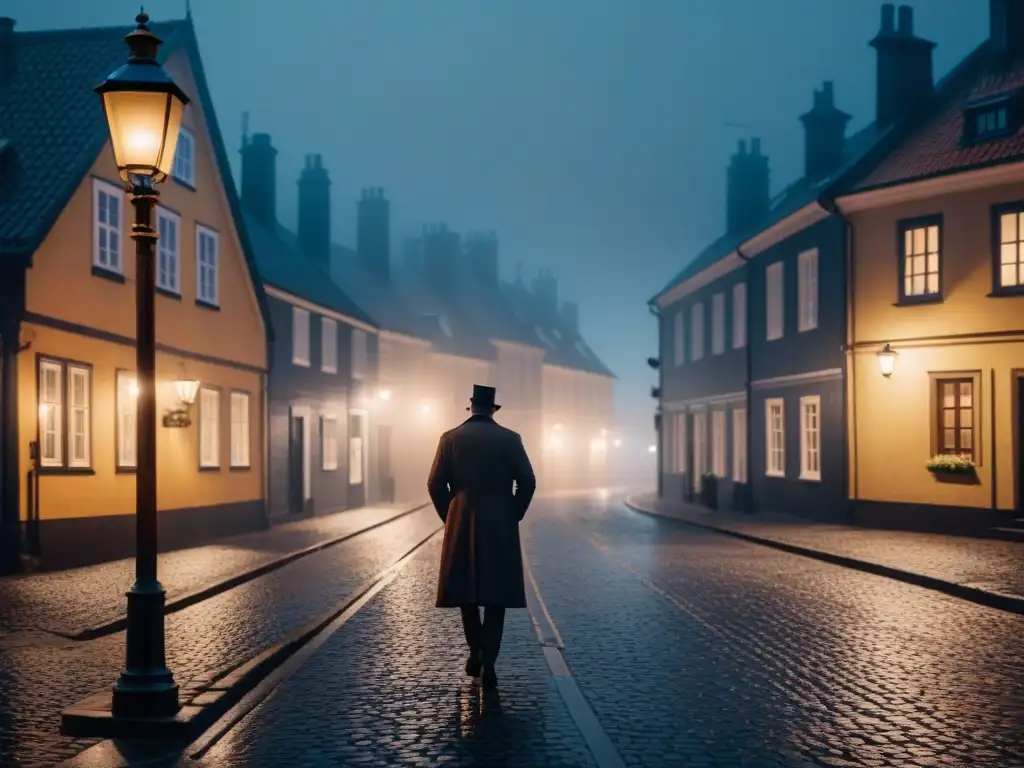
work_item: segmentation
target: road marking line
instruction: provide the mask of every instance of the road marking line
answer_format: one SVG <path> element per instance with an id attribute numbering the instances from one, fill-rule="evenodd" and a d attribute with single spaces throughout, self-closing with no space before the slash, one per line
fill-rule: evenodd
<path id="1" fill-rule="evenodd" d="M 236 725 L 258 706 L 271 698 L 278 686 L 293 675 L 315 652 L 323 644 L 346 623 L 379 592 L 392 582 L 417 553 L 444 529 L 441 525 L 390 566 L 365 583 L 359 596 L 317 634 L 285 660 L 281 666 L 274 670 L 219 719 L 203 734 L 183 751 L 191 759 L 201 758 Z"/>
<path id="2" fill-rule="evenodd" d="M 530 608 L 530 614 L 542 646 L 552 645 L 559 649 L 564 648 L 564 643 L 541 595 L 536 581 L 529 563 L 524 559 L 524 569 L 531 588 L 527 594 L 529 606 L 531 594 L 536 606 L 542 615 L 546 626 L 541 627 L 534 610 Z"/>

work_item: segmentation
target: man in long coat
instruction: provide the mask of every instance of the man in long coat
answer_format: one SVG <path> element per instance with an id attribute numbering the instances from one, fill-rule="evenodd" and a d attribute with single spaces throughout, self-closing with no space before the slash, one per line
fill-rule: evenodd
<path id="1" fill-rule="evenodd" d="M 465 673 L 474 677 L 481 675 L 484 686 L 493 688 L 498 682 L 493 668 L 500 648 L 506 608 L 526 608 L 526 600 L 518 524 L 525 515 L 536 489 L 535 476 L 520 435 L 494 422 L 493 415 L 501 407 L 495 403 L 495 388 L 474 384 L 469 419 L 441 436 L 428 480 L 428 493 L 445 526 L 436 607 L 460 607 L 469 654 Z M 482 623 L 479 608 L 485 609 Z"/>

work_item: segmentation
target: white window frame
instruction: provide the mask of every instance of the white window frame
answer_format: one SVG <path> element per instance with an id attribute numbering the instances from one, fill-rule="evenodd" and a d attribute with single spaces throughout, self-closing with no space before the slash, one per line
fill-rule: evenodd
<path id="1" fill-rule="evenodd" d="M 64 365 L 53 360 L 39 359 L 39 385 L 38 389 L 39 417 L 40 464 L 44 467 L 64 467 Z M 55 389 L 51 392 L 46 391 L 45 374 L 48 371 L 56 375 Z M 46 441 L 48 432 L 53 434 L 53 452 L 47 456 Z M 47 418 L 52 415 L 52 429 L 47 426 Z"/>
<path id="2" fill-rule="evenodd" d="M 196 224 L 196 281 L 197 301 L 219 308 L 219 233 L 211 228 Z M 204 248 L 204 239 L 213 245 L 210 249 Z"/>
<path id="3" fill-rule="evenodd" d="M 724 410 L 713 410 L 712 415 L 712 472 L 716 478 L 726 478 L 726 423 Z"/>
<path id="4" fill-rule="evenodd" d="M 800 447 L 801 463 L 800 480 L 821 481 L 821 398 L 817 395 L 801 397 L 799 401 L 800 409 Z"/>
<path id="5" fill-rule="evenodd" d="M 250 396 L 249 392 L 234 390 L 230 394 L 230 467 L 234 469 L 247 469 L 251 467 L 250 446 L 250 431 L 251 415 Z"/>
<path id="6" fill-rule="evenodd" d="M 805 332 L 814 330 L 818 327 L 819 303 L 819 258 L 817 249 L 811 249 L 798 254 L 798 299 L 799 311 L 798 332 Z"/>
<path id="7" fill-rule="evenodd" d="M 942 258 L 943 240 L 942 223 L 933 221 L 915 225 L 911 223 L 901 225 L 902 231 L 900 246 L 902 253 L 901 263 L 903 272 L 900 276 L 901 299 L 913 301 L 934 300 L 942 296 Z M 915 286 L 920 277 L 920 290 Z"/>
<path id="8" fill-rule="evenodd" d="M 173 165 L 172 177 L 195 189 L 195 133 L 183 125 L 179 129 L 179 133 Z"/>
<path id="9" fill-rule="evenodd" d="M 733 302 L 732 311 L 733 328 L 732 333 L 732 349 L 740 349 L 746 346 L 747 300 L 746 282 L 734 284 L 732 298 Z"/>
<path id="10" fill-rule="evenodd" d="M 67 442 L 68 468 L 88 468 L 92 467 L 91 458 L 91 372 L 89 368 L 69 363 L 67 367 L 66 381 L 67 385 Z M 74 386 L 76 377 L 80 377 L 84 382 L 83 386 L 84 402 L 77 405 L 74 398 Z M 76 432 L 76 417 L 79 413 L 82 418 L 82 446 L 81 453 L 77 452 L 75 446 Z"/>
<path id="11" fill-rule="evenodd" d="M 712 354 L 717 356 L 724 354 L 725 348 L 725 293 L 717 293 L 712 298 Z"/>
<path id="12" fill-rule="evenodd" d="M 704 354 L 704 306 L 703 302 L 697 302 L 691 308 L 691 361 L 697 361 L 703 358 Z"/>
<path id="13" fill-rule="evenodd" d="M 93 179 L 93 206 L 92 219 L 93 241 L 93 267 L 118 275 L 124 275 L 124 191 L 119 187 L 99 179 Z M 117 225 L 108 222 L 100 222 L 100 208 L 101 196 L 107 196 L 113 203 L 117 218 Z M 107 251 L 103 251 L 100 244 L 101 232 L 106 233 L 107 243 Z M 110 243 L 116 243 L 116 248 L 111 250 Z"/>
<path id="14" fill-rule="evenodd" d="M 311 363 L 310 358 L 310 330 L 311 320 L 309 311 L 300 307 L 292 306 L 292 363 L 297 366 L 309 367 Z"/>
<path id="15" fill-rule="evenodd" d="M 1019 205 L 1011 209 L 1002 210 L 999 215 L 997 238 L 998 256 L 998 273 L 996 279 L 997 284 L 1000 289 L 1020 290 L 1024 285 L 1024 210 Z"/>
<path id="16" fill-rule="evenodd" d="M 336 471 L 338 467 L 338 418 L 332 414 L 324 414 L 321 419 L 321 459 L 323 471 Z"/>
<path id="17" fill-rule="evenodd" d="M 707 424 L 706 411 L 700 410 L 693 413 L 693 486 L 695 491 L 701 491 L 703 476 L 706 472 L 707 446 Z"/>
<path id="18" fill-rule="evenodd" d="M 220 469 L 220 390 L 210 387 L 201 387 L 199 394 L 199 465 L 201 469 Z M 205 445 L 209 439 L 209 446 Z"/>
<path id="19" fill-rule="evenodd" d="M 679 474 L 685 474 L 687 469 L 687 462 L 686 421 L 686 411 L 674 414 L 675 423 L 674 444 L 675 471 Z"/>
<path id="20" fill-rule="evenodd" d="M 733 481 L 740 483 L 747 483 L 747 411 L 745 407 L 732 409 L 733 449 L 732 464 L 733 472 Z"/>
<path id="21" fill-rule="evenodd" d="M 328 373 L 337 373 L 338 345 L 338 323 L 333 319 L 321 316 L 321 371 Z"/>
<path id="22" fill-rule="evenodd" d="M 136 372 L 127 370 L 117 370 L 115 384 L 116 411 L 117 417 L 116 433 L 117 437 L 116 465 L 118 469 L 135 469 L 137 465 L 138 392 Z"/>
<path id="23" fill-rule="evenodd" d="M 673 337 L 674 343 L 674 358 L 676 367 L 682 366 L 685 362 L 684 341 L 684 319 L 682 310 L 678 310 L 674 317 L 674 333 Z"/>
<path id="24" fill-rule="evenodd" d="M 156 260 L 156 286 L 163 290 L 180 296 L 181 292 L 180 272 L 181 250 L 181 220 L 179 215 L 161 206 L 157 208 L 157 230 L 158 234 Z M 165 232 L 165 227 L 174 231 L 173 243 Z M 169 264 L 165 270 L 163 263 L 165 259 Z"/>
<path id="25" fill-rule="evenodd" d="M 769 477 L 785 477 L 786 458 L 785 453 L 785 403 L 783 398 L 768 398 L 765 402 L 765 436 L 766 442 L 765 465 L 765 474 Z M 776 407 L 778 411 L 777 425 L 773 419 L 773 411 Z M 773 447 L 773 437 L 777 434 L 779 438 L 778 446 Z"/>
<path id="26" fill-rule="evenodd" d="M 368 458 L 367 453 L 367 445 L 368 415 L 366 411 L 358 409 L 352 409 L 349 416 L 359 414 L 362 431 L 358 435 L 350 433 L 348 437 L 349 485 L 365 485 L 366 479 Z"/>
<path id="27" fill-rule="evenodd" d="M 351 333 L 351 344 L 352 342 L 351 354 L 352 358 L 351 363 L 352 378 L 357 379 L 362 379 L 367 377 L 369 373 L 369 353 L 368 336 L 367 332 L 362 329 L 353 327 Z"/>
<path id="28" fill-rule="evenodd" d="M 784 267 L 782 261 L 777 261 L 767 267 L 765 274 L 766 308 L 766 340 L 771 341 L 781 339 L 784 334 Z"/>

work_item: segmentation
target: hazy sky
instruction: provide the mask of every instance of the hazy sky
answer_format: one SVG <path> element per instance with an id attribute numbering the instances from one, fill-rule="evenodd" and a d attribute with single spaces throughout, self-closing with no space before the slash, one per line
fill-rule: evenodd
<path id="1" fill-rule="evenodd" d="M 616 394 L 620 425 L 632 424 L 639 441 L 653 440 L 649 387 L 655 378 L 643 360 L 656 352 L 656 329 L 645 302 L 724 226 L 724 168 L 738 138 L 759 135 L 771 162 L 773 192 L 802 174 L 802 128 L 798 120 L 823 79 L 834 79 L 838 106 L 853 115 L 850 133 L 873 119 L 875 54 L 867 44 L 878 30 L 881 3 L 874 0 L 214 0 L 193 0 L 192 8 L 218 117 L 236 162 L 242 111 L 251 112 L 250 131 L 271 133 L 279 154 L 279 217 L 290 226 L 296 219 L 296 180 L 305 152 L 321 152 L 333 178 L 335 240 L 354 241 L 354 202 L 362 185 L 384 186 L 392 200 L 396 228 L 418 230 L 423 221 L 446 221 L 455 230 L 496 229 L 501 239 L 503 272 L 510 277 L 515 261 L 523 261 L 528 278 L 540 264 L 551 264 L 560 279 L 561 296 L 580 300 L 582 331 L 620 378 Z M 935 68 L 939 77 L 985 37 L 987 26 L 986 0 L 918 0 L 915 11 L 917 33 L 936 41 Z M 18 30 L 131 23 L 139 4 L 128 0 L 0 0 L 0 13 L 16 18 Z M 154 0 L 145 6 L 154 20 L 184 16 L 186 0 Z"/>

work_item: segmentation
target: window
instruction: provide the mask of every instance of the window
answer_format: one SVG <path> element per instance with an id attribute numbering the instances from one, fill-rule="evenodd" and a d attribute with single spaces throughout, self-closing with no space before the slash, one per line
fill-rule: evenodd
<path id="1" fill-rule="evenodd" d="M 243 392 L 232 392 L 230 398 L 231 419 L 230 446 L 230 466 L 234 468 L 250 468 L 250 399 L 248 394 Z"/>
<path id="2" fill-rule="evenodd" d="M 901 300 L 907 301 L 936 299 L 940 297 L 940 222 L 935 218 L 901 225 L 901 259 L 902 265 Z"/>
<path id="3" fill-rule="evenodd" d="M 176 294 L 180 294 L 180 218 L 175 214 L 161 207 L 157 210 L 158 246 L 158 258 L 156 284 L 158 288 Z"/>
<path id="4" fill-rule="evenodd" d="M 694 476 L 693 480 L 694 490 L 700 492 L 702 485 L 702 479 L 706 472 L 706 413 L 702 411 L 693 414 L 693 470 Z"/>
<path id="5" fill-rule="evenodd" d="M 292 306 L 292 363 L 299 366 L 310 366 L 310 315 L 307 310 Z"/>
<path id="6" fill-rule="evenodd" d="M 122 202 L 125 194 L 119 187 L 94 179 L 93 184 L 93 267 L 123 275 L 122 242 Z"/>
<path id="7" fill-rule="evenodd" d="M 349 442 L 349 485 L 361 485 L 363 481 L 364 443 L 363 435 L 365 414 L 352 411 L 349 422 L 350 431 Z"/>
<path id="8" fill-rule="evenodd" d="M 179 130 L 178 142 L 176 148 L 172 174 L 174 178 L 190 186 L 195 187 L 195 143 L 194 134 L 183 126 Z"/>
<path id="9" fill-rule="evenodd" d="M 337 373 L 337 322 L 332 319 L 321 317 L 321 367 L 323 372 L 333 373 Z"/>
<path id="10" fill-rule="evenodd" d="M 1010 289 L 1014 292 L 1024 291 L 1024 206 L 1018 205 L 1011 209 L 1002 208 L 997 210 L 998 264 L 995 281 L 997 291 Z"/>
<path id="11" fill-rule="evenodd" d="M 83 365 L 40 359 L 39 364 L 38 384 L 40 463 L 42 467 L 65 467 L 79 469 L 91 469 L 91 369 Z"/>
<path id="12" fill-rule="evenodd" d="M 780 398 L 766 399 L 766 475 L 774 477 L 785 477 L 785 443 L 784 420 L 784 401 Z"/>
<path id="13" fill-rule="evenodd" d="M 732 333 L 732 347 L 737 350 L 746 346 L 746 315 L 747 311 L 746 300 L 746 283 L 739 283 L 733 286 L 733 296 L 732 319 L 733 324 Z"/>
<path id="14" fill-rule="evenodd" d="M 725 343 L 725 297 L 723 293 L 718 293 L 713 296 L 712 303 L 712 349 L 713 355 L 720 355 L 724 353 Z"/>
<path id="15" fill-rule="evenodd" d="M 333 471 L 337 470 L 338 464 L 338 434 L 337 419 L 333 416 L 323 416 L 322 421 L 322 469 L 325 471 Z"/>
<path id="16" fill-rule="evenodd" d="M 733 481 L 740 483 L 747 483 L 747 433 L 746 408 L 737 408 L 732 411 L 733 447 Z"/>
<path id="17" fill-rule="evenodd" d="M 674 321 L 674 340 L 675 366 L 681 366 L 684 362 L 684 321 L 683 312 L 680 311 L 675 314 Z"/>
<path id="18" fill-rule="evenodd" d="M 365 378 L 368 374 L 368 341 L 366 332 L 357 328 L 352 328 L 352 374 L 353 378 Z"/>
<path id="19" fill-rule="evenodd" d="M 200 468 L 220 468 L 219 445 L 219 391 L 207 388 L 200 388 L 200 417 L 199 430 L 200 452 Z"/>
<path id="20" fill-rule="evenodd" d="M 974 410 L 975 406 L 974 378 L 938 379 L 937 417 L 938 453 L 962 455 L 974 460 L 976 443 L 975 438 Z"/>
<path id="21" fill-rule="evenodd" d="M 818 325 L 819 290 L 818 283 L 818 251 L 814 249 L 800 253 L 798 259 L 798 295 L 799 313 L 798 332 L 804 332 L 816 329 Z"/>
<path id="22" fill-rule="evenodd" d="M 116 434 L 117 444 L 116 451 L 117 469 L 134 469 L 137 465 L 137 398 L 138 392 L 137 379 L 134 372 L 119 370 L 116 374 L 116 409 L 117 417 Z"/>
<path id="23" fill-rule="evenodd" d="M 784 295 L 783 276 L 783 262 L 772 263 L 766 270 L 766 325 L 768 341 L 780 339 L 783 335 L 784 325 L 783 302 Z"/>
<path id="24" fill-rule="evenodd" d="M 726 454 L 725 411 L 722 410 L 712 411 L 712 472 L 718 478 L 722 478 L 726 477 Z"/>
<path id="25" fill-rule="evenodd" d="M 807 480 L 821 480 L 820 400 L 820 396 L 806 396 L 800 398 L 800 443 L 801 465 L 800 478 Z"/>
<path id="26" fill-rule="evenodd" d="M 196 225 L 197 289 L 197 301 L 212 306 L 218 306 L 219 300 L 218 255 L 218 235 L 215 231 Z"/>
<path id="27" fill-rule="evenodd" d="M 988 100 L 984 103 L 971 105 L 964 110 L 962 145 L 968 145 L 988 141 L 992 139 L 1007 135 L 1015 131 L 1017 122 L 1011 110 L 1012 103 L 1010 98 L 1003 96 L 993 100 Z"/>
<path id="28" fill-rule="evenodd" d="M 691 309 L 691 360 L 695 361 L 699 360 L 703 357 L 704 349 L 704 306 L 702 302 L 697 302 Z"/>
<path id="29" fill-rule="evenodd" d="M 675 425 L 674 437 L 675 439 L 674 448 L 675 470 L 678 474 L 683 474 L 687 471 L 686 462 L 686 414 L 683 412 L 674 415 Z"/>

